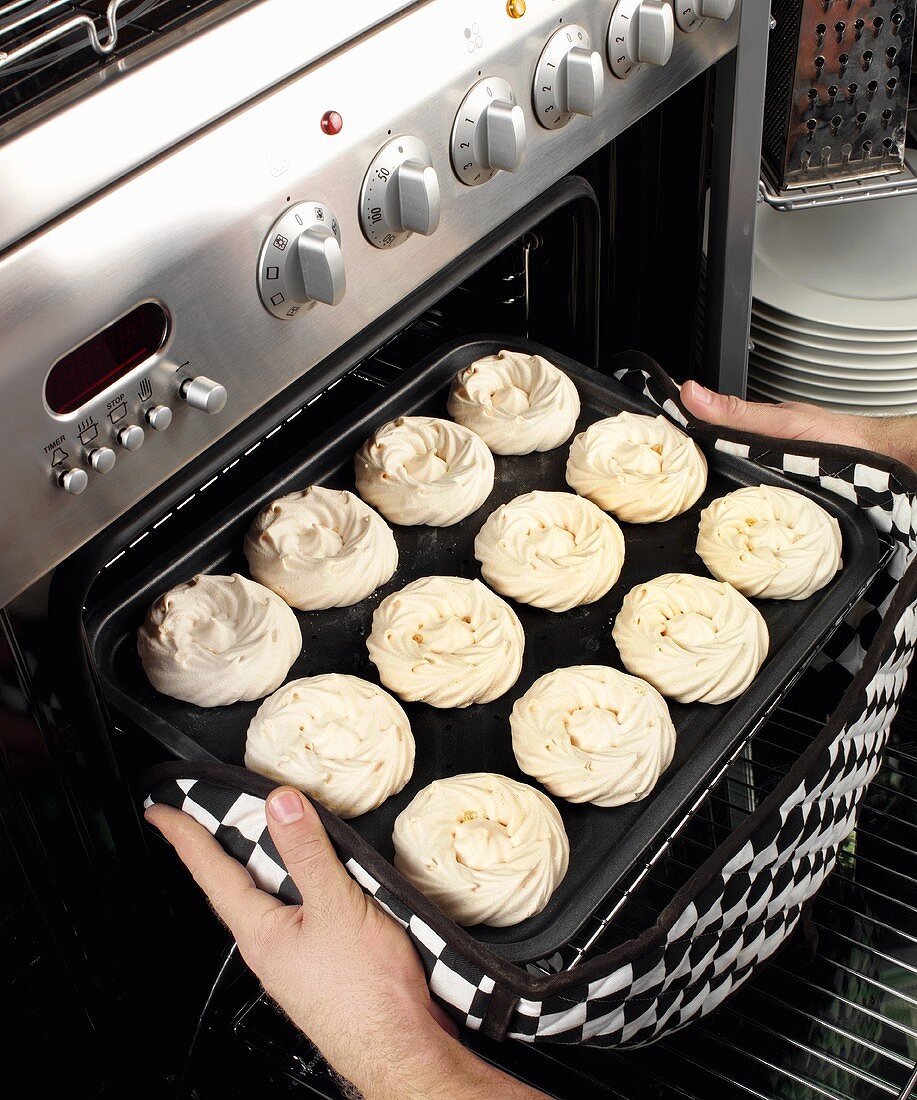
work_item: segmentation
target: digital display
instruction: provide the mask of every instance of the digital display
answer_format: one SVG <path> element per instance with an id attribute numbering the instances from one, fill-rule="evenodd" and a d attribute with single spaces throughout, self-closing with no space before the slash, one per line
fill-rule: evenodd
<path id="1" fill-rule="evenodd" d="M 152 302 L 146 302 L 131 311 L 55 363 L 48 375 L 45 385 L 45 398 L 49 408 L 57 414 L 71 413 L 92 399 L 121 377 L 152 356 L 163 346 L 169 330 L 169 319 L 162 307 Z"/>

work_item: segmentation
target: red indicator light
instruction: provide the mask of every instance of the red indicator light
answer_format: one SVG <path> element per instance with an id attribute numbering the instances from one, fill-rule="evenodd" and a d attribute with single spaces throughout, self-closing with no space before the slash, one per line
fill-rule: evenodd
<path id="1" fill-rule="evenodd" d="M 343 120 L 341 115 L 335 111 L 331 110 L 324 113 L 320 123 L 322 131 L 327 135 L 335 135 L 339 133 L 343 126 Z"/>

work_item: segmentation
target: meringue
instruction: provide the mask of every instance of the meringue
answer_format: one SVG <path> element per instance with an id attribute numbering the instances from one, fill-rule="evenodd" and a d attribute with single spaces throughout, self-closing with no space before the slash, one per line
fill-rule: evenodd
<path id="1" fill-rule="evenodd" d="M 518 455 L 551 450 L 563 444 L 573 432 L 580 410 L 580 400 L 576 387 L 570 378 L 542 356 L 504 350 L 474 362 L 454 377 L 446 409 L 454 419 L 480 436 L 494 454 Z"/>
<path id="2" fill-rule="evenodd" d="M 576 436 L 571 446 L 566 469 L 566 481 L 577 492 L 626 522 L 647 523 L 668 520 L 690 508 L 705 490 L 708 464 L 703 453 L 692 440 L 662 415 L 653 417 L 625 412 L 592 424 L 586 431 Z"/>
<path id="3" fill-rule="evenodd" d="M 701 514 L 696 550 L 713 576 L 730 583 L 744 595 L 761 598 L 798 600 L 807 598 L 827 584 L 842 567 L 842 539 L 838 521 L 811 499 L 789 489 L 761 485 L 739 489 L 713 501 Z"/>
<path id="4" fill-rule="evenodd" d="M 452 577 L 434 576 L 421 578 L 385 598 L 374 613 L 366 647 L 383 684 L 406 701 L 422 701 L 439 708 L 461 707 L 491 701 L 508 691 L 520 675 L 524 645 L 524 631 L 512 608 L 477 580 Z"/>
<path id="5" fill-rule="evenodd" d="M 407 716 L 398 702 L 382 689 L 353 675 L 327 674 L 290 681 L 263 702 L 248 727 L 244 766 L 275 781 L 299 787 L 345 819 L 373 810 L 404 787 L 413 772 L 415 744 Z"/>
<path id="6" fill-rule="evenodd" d="M 289 494 L 272 501 L 256 517 L 245 538 L 244 550 L 253 578 L 275 592 L 289 604 L 301 610 L 316 610 L 353 605 L 362 600 L 392 577 L 398 565 L 398 553 L 393 533 L 380 515 L 351 493 L 312 485 L 306 490 Z"/>
<path id="7" fill-rule="evenodd" d="M 666 703 L 657 690 L 643 680 L 604 666 L 582 665 L 559 669 L 539 678 L 515 704 L 510 717 L 513 750 L 520 768 L 557 796 L 576 803 L 588 802 L 606 808 L 641 800 L 649 794 L 672 759 L 677 736 Z"/>
<path id="8" fill-rule="evenodd" d="M 569 842 L 558 810 L 545 795 L 528 785 L 495 774 L 473 773 L 437 780 L 420 791 L 396 819 L 393 834 L 396 868 L 459 925 L 488 924 L 497 927 L 511 926 L 542 911 L 566 873 L 569 861 Z"/>
<path id="9" fill-rule="evenodd" d="M 485 522 L 475 540 L 474 551 L 484 578 L 497 592 L 527 604 L 558 612 L 595 601 L 607 593 L 619 578 L 624 559 L 625 547 L 623 534 L 617 523 L 592 502 L 569 493 L 535 491 L 515 498 L 492 513 Z"/>
<path id="10" fill-rule="evenodd" d="M 769 637 L 766 623 L 755 607 L 729 584 L 683 573 L 670 573 L 633 588 L 626 596 L 613 628 L 613 637 L 626 669 L 655 686 L 661 693 L 682 703 L 698 701 L 713 704 L 723 703 L 741 694 L 754 678 L 768 653 Z"/>
<path id="11" fill-rule="evenodd" d="M 379 428 L 355 456 L 356 487 L 361 496 L 392 522 L 404 525 L 448 526 L 458 522 L 481 506 L 493 489 L 495 468 L 492 454 L 480 437 L 461 425 L 433 417 L 404 416 Z"/>
<path id="12" fill-rule="evenodd" d="M 202 707 L 213 707 L 262 698 L 279 687 L 303 647 L 298 620 L 288 605 L 269 589 L 236 573 L 230 576 L 200 575 L 165 592 L 150 608 L 138 634 L 138 652 L 145 672 L 156 691 Z"/>

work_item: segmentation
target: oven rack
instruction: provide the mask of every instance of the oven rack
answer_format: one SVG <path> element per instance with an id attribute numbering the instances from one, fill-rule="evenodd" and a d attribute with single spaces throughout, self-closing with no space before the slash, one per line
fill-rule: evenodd
<path id="1" fill-rule="evenodd" d="M 13 0 L 0 6 L 0 36 L 12 36 L 34 27 L 35 32 L 8 49 L 0 49 L 0 71 L 24 61 L 32 55 L 80 30 L 94 52 L 101 57 L 111 55 L 117 44 L 119 29 L 118 15 L 124 4 L 133 4 L 132 18 L 142 15 L 159 0 L 109 0 L 104 11 L 104 25 L 101 31 L 92 15 L 74 8 L 68 0 L 48 0 L 37 5 L 31 0 Z M 56 16 L 66 13 L 66 8 L 73 12 L 67 18 L 57 21 Z"/>

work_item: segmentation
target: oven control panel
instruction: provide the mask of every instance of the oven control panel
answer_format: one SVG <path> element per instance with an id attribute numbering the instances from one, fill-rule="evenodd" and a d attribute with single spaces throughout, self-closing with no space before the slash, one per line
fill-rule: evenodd
<path id="1" fill-rule="evenodd" d="M 736 46 L 739 14 L 731 0 L 651 0 L 529 0 L 525 2 L 428 0 L 392 17 L 98 194 L 0 257 L 0 432 L 8 465 L 0 490 L 3 516 L 16 518 L 0 543 L 0 606 L 249 418 L 261 407 L 444 269 L 563 176 Z M 308 33 L 309 5 L 302 5 L 303 27 L 289 26 L 284 33 Z"/>

